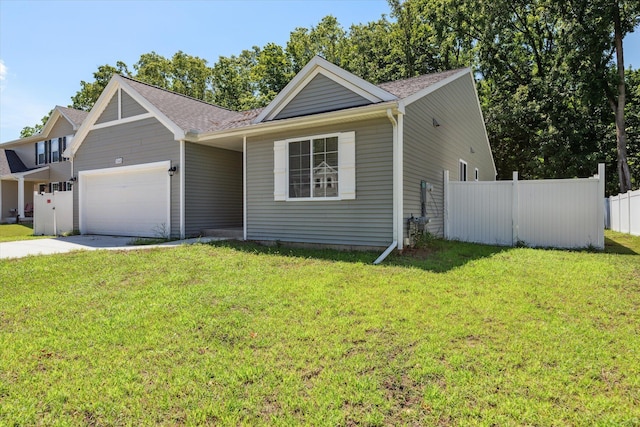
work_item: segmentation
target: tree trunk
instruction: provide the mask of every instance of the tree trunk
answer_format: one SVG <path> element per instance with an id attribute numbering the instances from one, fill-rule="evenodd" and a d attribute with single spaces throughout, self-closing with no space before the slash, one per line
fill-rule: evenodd
<path id="1" fill-rule="evenodd" d="M 625 126 L 625 119 L 624 112 L 626 100 L 625 79 L 623 49 L 622 34 L 619 5 L 616 0 L 614 8 L 614 39 L 616 52 L 617 68 L 619 81 L 618 82 L 618 97 L 617 102 L 611 104 L 615 114 L 617 151 L 617 161 L 620 189 L 621 194 L 631 190 L 631 182 L 630 171 L 627 156 L 627 138 Z"/>

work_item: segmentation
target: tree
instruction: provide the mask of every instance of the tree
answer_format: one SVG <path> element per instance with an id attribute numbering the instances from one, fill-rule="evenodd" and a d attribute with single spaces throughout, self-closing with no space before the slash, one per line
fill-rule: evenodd
<path id="1" fill-rule="evenodd" d="M 347 45 L 346 33 L 335 17 L 328 15 L 322 19 L 318 25 L 309 29 L 299 27 L 292 32 L 286 47 L 286 52 L 291 61 L 294 74 L 299 71 L 316 55 L 320 55 L 328 61 L 342 67 L 346 63 Z"/>
<path id="2" fill-rule="evenodd" d="M 212 82 L 213 78 L 213 70 L 207 65 L 207 61 L 201 58 L 189 55 L 179 50 L 173 57 L 171 61 L 170 90 L 189 96 L 193 98 L 209 102 L 213 100 Z"/>
<path id="3" fill-rule="evenodd" d="M 20 138 L 25 138 L 36 134 L 42 131 L 43 128 L 53 112 L 53 110 L 51 110 L 42 118 L 40 123 L 32 127 L 27 126 L 22 129 L 20 133 Z"/>
<path id="4" fill-rule="evenodd" d="M 244 110 L 260 106 L 259 102 L 256 96 L 258 94 L 255 82 L 251 80 L 251 71 L 255 67 L 260 49 L 255 47 L 251 50 L 245 50 L 238 56 L 233 55 L 229 57 L 223 57 L 222 55 L 213 67 L 213 103 L 222 107 L 232 110 Z"/>
<path id="5" fill-rule="evenodd" d="M 154 51 L 148 53 L 142 54 L 137 62 L 133 66 L 134 70 L 136 71 L 135 78 L 143 82 L 165 89 L 169 89 L 171 82 L 172 66 L 171 61 L 163 56 L 158 54 Z"/>
<path id="6" fill-rule="evenodd" d="M 631 189 L 631 177 L 627 153 L 627 133 L 625 123 L 626 92 L 623 39 L 626 34 L 633 31 L 640 21 L 640 5 L 637 1 L 615 0 L 573 0 L 568 2 L 557 1 L 556 7 L 563 20 L 564 37 L 560 41 L 563 54 L 567 60 L 569 72 L 577 74 L 585 85 L 585 96 L 592 98 L 604 97 L 615 116 L 617 160 L 617 169 L 619 180 L 619 192 L 625 192 Z"/>
<path id="7" fill-rule="evenodd" d="M 118 61 L 115 67 L 106 64 L 98 67 L 97 71 L 93 73 L 95 81 L 93 82 L 80 81 L 81 89 L 71 98 L 72 102 L 72 108 L 87 111 L 91 109 L 109 82 L 113 74 L 129 75 L 129 71 L 126 64 L 124 62 Z"/>
<path id="8" fill-rule="evenodd" d="M 213 98 L 212 86 L 213 70 L 207 65 L 207 61 L 201 58 L 189 55 L 181 51 L 176 52 L 170 60 L 152 51 L 141 56 L 137 63 L 133 66 L 136 71 L 135 78 L 140 81 L 198 99 L 210 102 Z"/>
<path id="9" fill-rule="evenodd" d="M 625 128 L 623 112 L 625 111 L 624 74 L 622 38 L 638 24 L 638 3 L 618 0 L 495 0 L 491 2 L 478 2 L 470 0 L 407 0 L 400 5 L 403 10 L 426 10 L 437 40 L 441 43 L 442 56 L 461 53 L 462 57 L 472 53 L 472 64 L 480 77 L 478 87 L 500 176 L 508 177 L 513 169 L 530 178 L 549 177 L 568 177 L 589 174 L 593 171 L 593 164 L 608 157 L 610 152 L 606 142 L 613 135 L 609 125 L 615 122 L 617 129 L 617 162 L 622 190 L 627 187 Z M 419 3 L 419 7 L 411 9 L 411 3 Z"/>
<path id="10" fill-rule="evenodd" d="M 384 16 L 379 20 L 366 24 L 354 25 L 350 28 L 346 52 L 347 56 L 346 68 L 350 71 L 366 80 L 377 83 L 395 80 L 403 76 L 404 71 L 402 54 L 394 47 L 394 40 L 390 36 L 395 30 L 396 24 L 389 21 Z"/>

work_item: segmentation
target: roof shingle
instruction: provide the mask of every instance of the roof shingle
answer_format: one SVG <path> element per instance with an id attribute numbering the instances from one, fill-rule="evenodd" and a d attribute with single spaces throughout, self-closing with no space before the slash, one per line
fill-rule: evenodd
<path id="1" fill-rule="evenodd" d="M 437 73 L 428 74 L 406 79 L 393 81 L 380 84 L 377 86 L 391 93 L 401 99 L 406 98 L 443 80 L 462 71 L 464 69 L 456 69 Z"/>
<path id="2" fill-rule="evenodd" d="M 240 128 L 251 124 L 253 119 L 259 115 L 263 108 L 239 112 L 226 109 L 206 102 L 138 81 L 129 77 L 120 76 L 134 89 L 181 129 L 186 132 L 202 133 Z M 408 97 L 461 71 L 461 69 L 453 70 L 384 83 L 377 86 L 400 99 Z"/>
<path id="3" fill-rule="evenodd" d="M 79 127 L 89 114 L 88 112 L 71 108 L 58 106 L 57 107 L 60 111 L 67 119 L 71 121 L 75 128 Z"/>
<path id="4" fill-rule="evenodd" d="M 18 155 L 14 150 L 4 149 L 0 149 L 0 175 L 10 175 L 8 174 L 23 172 L 29 170 L 22 161 Z"/>

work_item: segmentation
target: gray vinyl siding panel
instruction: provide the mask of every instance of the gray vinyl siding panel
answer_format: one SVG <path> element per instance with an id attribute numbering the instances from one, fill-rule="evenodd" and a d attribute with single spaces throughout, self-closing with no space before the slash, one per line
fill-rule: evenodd
<path id="1" fill-rule="evenodd" d="M 404 122 L 404 164 L 403 175 L 404 219 L 420 215 L 420 181 L 424 180 L 433 185 L 433 191 L 427 195 L 427 215 L 433 221 L 427 226 L 431 233 L 442 236 L 444 231 L 443 212 L 444 203 L 443 184 L 443 170 L 449 170 L 451 180 L 458 180 L 459 160 L 463 158 L 468 164 L 468 180 L 474 180 L 474 168 L 479 168 L 480 180 L 495 180 L 495 174 L 491 152 L 487 142 L 481 114 L 474 89 L 474 83 L 470 76 L 464 76 L 407 106 Z M 439 127 L 433 127 L 433 117 L 440 123 Z"/>
<path id="2" fill-rule="evenodd" d="M 113 96 L 108 104 L 104 110 L 95 123 L 98 124 L 116 120 L 118 119 L 118 93 L 116 92 Z"/>
<path id="3" fill-rule="evenodd" d="M 126 118 L 138 115 L 147 113 L 148 111 L 138 103 L 128 94 L 124 91 L 121 91 L 121 112 L 122 118 Z"/>
<path id="4" fill-rule="evenodd" d="M 146 119 L 90 131 L 76 153 L 73 163 L 75 177 L 82 171 L 107 168 L 113 168 L 164 161 L 168 160 L 177 165 L 180 159 L 179 150 L 179 142 L 175 141 L 173 134 L 154 118 Z M 179 236 L 180 230 L 180 181 L 178 173 L 172 178 L 170 190 L 171 194 L 170 208 L 171 222 L 171 236 Z M 74 188 L 74 228 L 79 229 L 78 208 L 78 193 L 76 184 Z M 123 158 L 121 166 L 115 164 L 115 158 Z"/>
<path id="5" fill-rule="evenodd" d="M 72 177 L 71 163 L 68 161 L 59 162 L 53 163 L 48 164 L 49 168 L 49 182 L 62 182 L 67 181 Z"/>
<path id="6" fill-rule="evenodd" d="M 370 101 L 328 78 L 320 73 L 309 82 L 305 88 L 301 90 L 275 118 L 280 119 L 307 115 L 321 112 L 332 111 L 347 108 L 371 104 Z"/>
<path id="7" fill-rule="evenodd" d="M 48 138 L 45 139 L 57 138 L 74 134 L 73 126 L 64 118 L 60 117 L 52 128 Z"/>
<path id="8" fill-rule="evenodd" d="M 230 228 L 243 227 L 243 217 L 242 152 L 232 151 L 190 143 L 185 143 L 185 219 L 186 227 L 185 232 L 187 236 L 200 235 L 203 229 L 220 228 Z"/>
<path id="9" fill-rule="evenodd" d="M 331 127 L 311 128 L 304 132 L 274 134 L 268 137 L 249 137 L 247 144 L 247 188 L 248 208 L 247 230 L 249 239 L 339 245 L 387 247 L 393 238 L 392 224 L 393 211 L 392 178 L 392 126 L 387 119 L 378 119 Z M 349 131 L 355 131 L 356 143 L 356 199 L 339 201 L 274 201 L 274 141 L 290 138 Z"/>
<path id="10" fill-rule="evenodd" d="M 47 165 L 40 165 L 36 166 L 36 155 L 35 149 L 36 143 L 29 143 L 12 148 L 20 158 L 24 164 L 28 168 L 32 168 L 45 166 Z"/>

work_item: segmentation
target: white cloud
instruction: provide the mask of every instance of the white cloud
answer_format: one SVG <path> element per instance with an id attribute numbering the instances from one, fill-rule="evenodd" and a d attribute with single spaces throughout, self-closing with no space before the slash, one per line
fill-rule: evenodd
<path id="1" fill-rule="evenodd" d="M 6 66 L 2 60 L 0 58 L 0 80 L 5 80 L 6 78 L 7 72 L 8 70 Z"/>
<path id="2" fill-rule="evenodd" d="M 6 77 L 8 72 L 8 69 L 4 63 L 4 61 L 0 59 L 0 90 L 4 90 Z"/>

